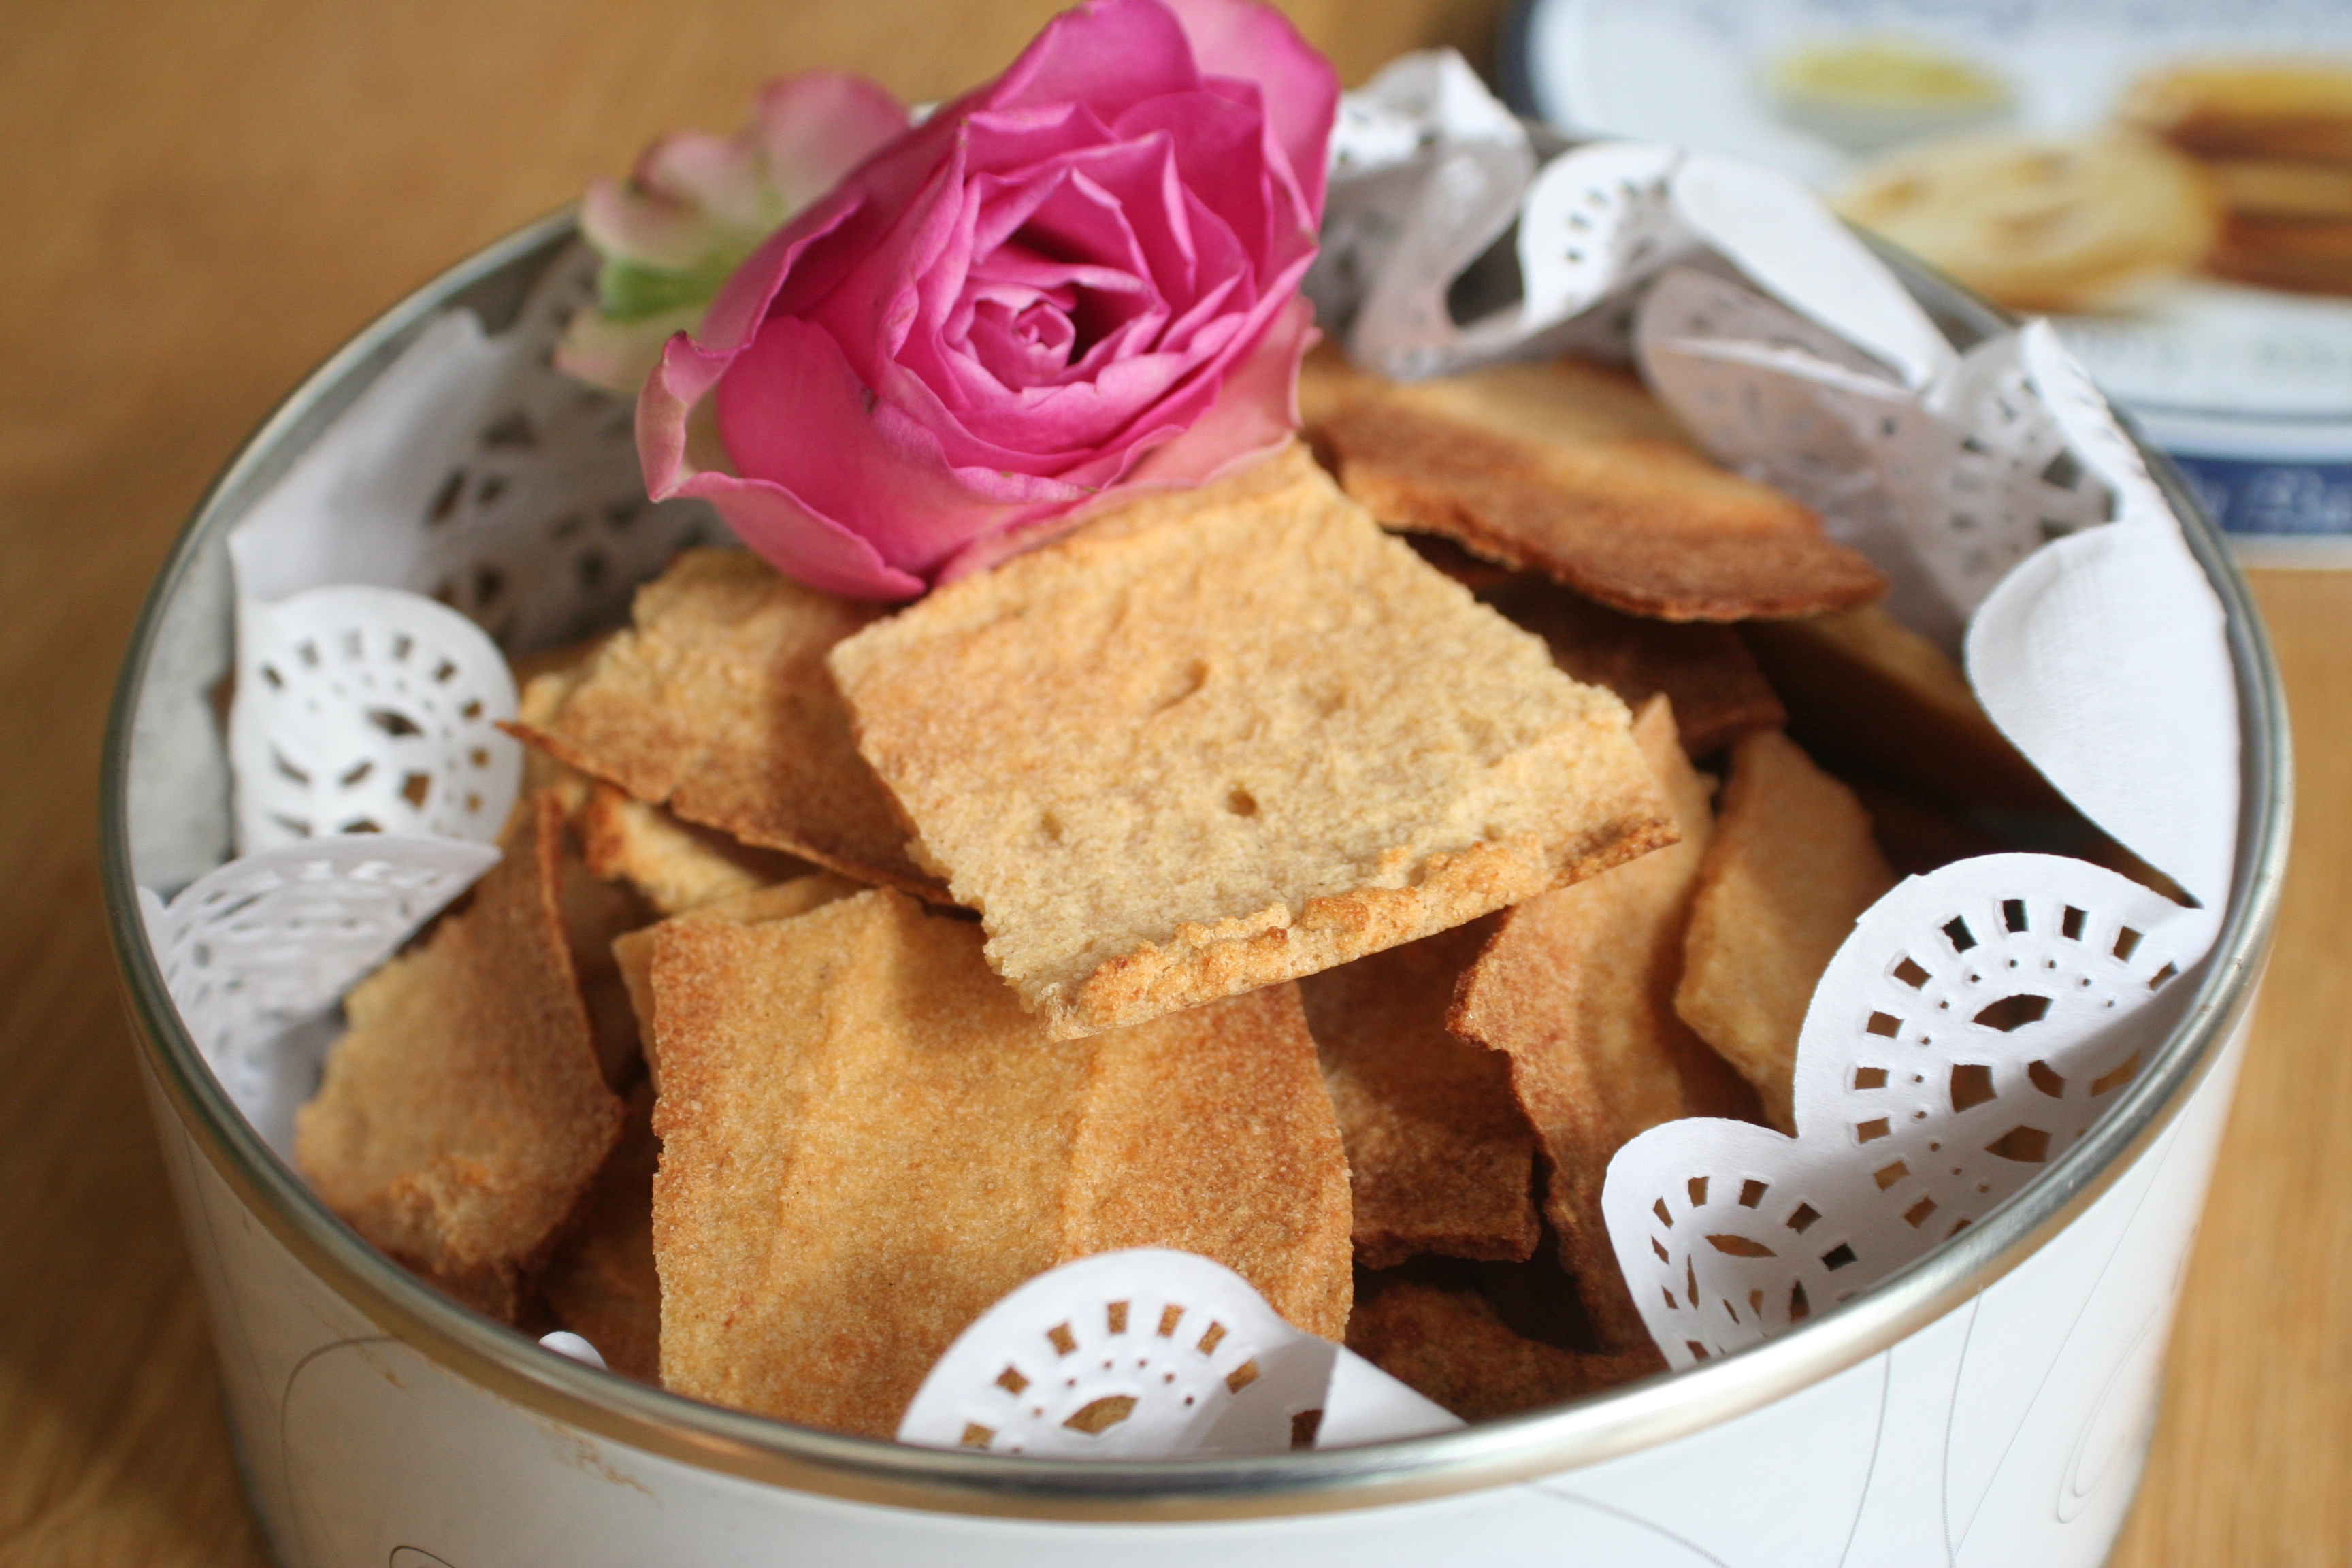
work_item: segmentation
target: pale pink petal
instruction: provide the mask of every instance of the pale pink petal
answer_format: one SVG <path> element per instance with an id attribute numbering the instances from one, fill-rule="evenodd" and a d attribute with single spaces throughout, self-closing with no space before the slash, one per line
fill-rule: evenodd
<path id="1" fill-rule="evenodd" d="M 908 128 L 908 112 L 889 91 L 864 78 L 841 72 L 808 71 L 772 81 L 760 91 L 751 133 L 763 156 L 769 180 L 790 209 L 796 211 L 825 194 L 846 174 Z"/>
<path id="2" fill-rule="evenodd" d="M 690 305 L 636 321 L 619 322 L 593 309 L 575 312 L 553 353 L 556 368 L 579 380 L 617 395 L 633 396 L 661 361 L 665 344 L 672 334 L 691 330 L 701 321 L 702 308 Z"/>
<path id="3" fill-rule="evenodd" d="M 712 228 L 706 215 L 677 202 L 653 197 L 621 182 L 602 178 L 593 181 L 582 201 L 581 224 L 583 234 L 600 255 L 655 268 L 682 269 L 700 262 L 712 249 Z"/>
<path id="4" fill-rule="evenodd" d="M 652 198 L 698 212 L 720 230 L 763 229 L 782 219 L 783 205 L 767 186 L 759 153 L 748 130 L 727 138 L 698 132 L 680 132 L 662 139 L 647 150 L 632 174 L 630 184 Z"/>

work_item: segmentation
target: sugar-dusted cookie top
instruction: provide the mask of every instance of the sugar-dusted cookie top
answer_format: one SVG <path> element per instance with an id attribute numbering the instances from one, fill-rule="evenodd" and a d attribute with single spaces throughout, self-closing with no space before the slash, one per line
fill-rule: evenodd
<path id="1" fill-rule="evenodd" d="M 1296 1326 L 1336 1340 L 1345 1331 L 1352 1293 L 1346 1158 L 1294 987 L 1276 987 L 1084 1042 L 1052 1042 L 983 963 L 977 928 L 879 889 L 757 924 L 692 915 L 658 927 L 651 971 L 663 1084 L 653 1124 L 664 1145 L 654 1193 L 653 1238 L 661 1282 L 660 1375 L 672 1390 L 812 1426 L 887 1437 L 933 1363 L 973 1320 L 1027 1279 L 1073 1258 L 1139 1246 L 1192 1250 L 1234 1269 Z"/>
<path id="2" fill-rule="evenodd" d="M 517 733 L 561 760 L 690 822 L 719 830 L 751 846 L 783 850 L 867 881 L 882 881 L 935 899 L 939 889 L 905 858 L 905 834 L 851 742 L 847 720 L 823 662 L 831 646 L 882 612 L 877 606 L 840 599 L 791 581 L 746 551 L 692 549 L 636 594 L 632 627 L 604 642 L 541 718 L 513 726 Z"/>
<path id="3" fill-rule="evenodd" d="M 499 864 L 424 939 L 355 988 L 346 1000 L 352 1027 L 329 1057 L 320 1094 L 296 1115 L 296 1163 L 328 1205 L 383 1250 L 477 1309 L 512 1322 L 522 1310 L 525 1276 L 544 1258 L 623 1130 L 624 1104 L 607 1087 L 568 943 L 561 902 L 562 811 L 554 797 L 537 795 Z"/>
<path id="4" fill-rule="evenodd" d="M 1305 973 L 1447 928 L 1671 842 L 1673 830 L 1619 699 L 1560 674 L 1539 639 L 1517 630 L 1380 529 L 1296 446 L 1218 486 L 1130 505 L 1058 542 L 953 584 L 840 644 L 830 659 L 866 755 L 919 834 L 918 848 L 987 926 L 989 960 L 1059 1037 L 1087 1035 Z"/>

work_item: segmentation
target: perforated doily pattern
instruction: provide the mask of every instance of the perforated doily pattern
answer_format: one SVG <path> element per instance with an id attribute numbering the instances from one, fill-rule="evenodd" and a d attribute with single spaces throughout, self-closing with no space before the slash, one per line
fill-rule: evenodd
<path id="1" fill-rule="evenodd" d="M 1550 160 L 1535 177 L 1521 203 L 1517 247 L 1526 292 L 1517 331 L 1529 338 L 1585 310 L 1612 294 L 1629 289 L 1692 251 L 1697 241 L 1675 210 L 1668 182 L 1681 157 L 1676 150 L 1654 144 L 1603 142 L 1579 148 Z"/>
<path id="2" fill-rule="evenodd" d="M 1049 1458 L 1132 1458 L 1257 1455 L 1334 1442 L 1365 1442 L 1450 1428 L 1459 1421 L 1368 1364 L 1354 1367 L 1339 1390 L 1332 1376 L 1343 1348 L 1288 1325 L 1239 1275 L 1203 1257 L 1163 1248 L 1136 1248 L 1080 1259 L 1036 1277 L 1005 1297 L 963 1333 L 940 1360 L 911 1403 L 897 1436 L 906 1443 Z M 1349 1408 L 1326 1410 L 1341 1388 Z"/>
<path id="3" fill-rule="evenodd" d="M 244 856 L 198 879 L 167 905 L 147 894 L 148 930 L 167 986 L 198 1048 L 237 1103 L 251 1115 L 272 1094 L 278 1079 L 261 1056 L 285 1025 L 326 1010 L 495 862 L 499 853 L 488 845 L 440 837 L 353 835 L 319 838 Z"/>
<path id="4" fill-rule="evenodd" d="M 496 341 L 501 351 L 496 380 L 465 443 L 441 458 L 436 479 L 415 521 L 422 538 L 411 575 L 396 584 L 429 595 L 470 616 L 509 650 L 526 651 L 577 640 L 624 617 L 633 589 L 689 544 L 727 542 L 727 529 L 703 502 L 647 500 L 635 449 L 633 403 L 581 384 L 552 368 L 550 356 L 572 314 L 595 298 L 596 257 L 582 245 L 550 265 L 512 326 Z"/>
<path id="5" fill-rule="evenodd" d="M 2073 390 L 2063 421 L 2044 397 L 2027 361 L 2032 333 L 2008 333 L 1978 345 L 1918 393 L 1832 333 L 1739 282 L 1685 267 L 1666 275 L 1643 297 L 1636 329 L 1641 364 L 1653 387 L 1717 458 L 1788 491 L 1821 513 L 1835 535 L 1869 552 L 1895 582 L 1891 605 L 1904 618 L 1955 648 L 1967 617 L 2020 561 L 2053 540 L 2109 520 L 2116 501 L 2101 475 L 2119 462 L 2107 448 L 2126 440 L 2107 406 L 2085 383 Z M 2058 379 L 2081 374 L 2044 329 L 2035 359 Z"/>
<path id="6" fill-rule="evenodd" d="M 245 853 L 322 835 L 356 832 L 436 836 L 486 842 L 496 837 L 516 796 L 521 764 L 520 745 L 496 727 L 515 715 L 517 697 L 511 673 L 494 644 L 467 617 L 415 595 L 371 586 L 311 589 L 270 605 L 248 601 L 239 607 L 237 685 L 229 729 L 238 845 Z"/>
<path id="7" fill-rule="evenodd" d="M 635 447 L 632 403 L 580 384 L 551 368 L 550 354 L 572 312 L 594 294 L 595 257 L 578 245 L 551 262 L 507 331 L 487 336 L 471 312 L 457 309 L 435 320 L 298 458 L 229 533 L 242 595 L 274 602 L 319 586 L 363 584 L 403 589 L 435 598 L 475 620 L 510 653 L 574 642 L 625 617 L 631 592 L 686 544 L 725 542 L 729 532 L 702 501 L 647 501 Z"/>
<path id="8" fill-rule="evenodd" d="M 1845 1300 L 1979 1219 L 2076 1142 L 2136 1075 L 2170 1026 L 2189 986 L 2182 974 L 2210 941 L 2211 921 L 2099 867 L 2050 857 L 2009 854 L 1960 862 L 1904 883 L 1866 913 L 1820 983 L 1799 1041 L 1795 1139 L 1740 1122 L 1669 1122 L 1630 1142 L 1612 1163 L 1603 1200 L 1614 1247 L 1654 1338 L 1678 1366 L 1732 1351 Z"/>

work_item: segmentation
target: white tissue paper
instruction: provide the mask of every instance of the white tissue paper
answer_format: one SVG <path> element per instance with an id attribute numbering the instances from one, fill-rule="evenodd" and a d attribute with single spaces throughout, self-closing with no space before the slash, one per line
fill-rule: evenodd
<path id="1" fill-rule="evenodd" d="M 902 1443 L 1044 1458 L 1133 1459 L 1258 1456 L 1304 1447 L 1339 1447 L 1454 1429 L 1462 1421 L 1339 1344 L 1292 1327 L 1239 1275 L 1205 1257 L 1165 1248 L 1136 1248 L 1087 1257 L 1040 1274 L 1004 1297 L 959 1336 L 921 1384 L 896 1434 Z"/>
<path id="2" fill-rule="evenodd" d="M 1334 162 L 1330 205 L 1350 252 L 1320 278 L 1352 354 L 1403 378 L 1574 348 L 1623 358 L 1717 460 L 1795 496 L 1889 576 L 1889 612 L 1959 656 L 1990 718 L 2085 817 L 2188 891 L 2187 909 L 2104 869 L 2059 857 L 2003 855 L 1960 862 L 1903 883 L 1864 915 L 1816 989 L 1798 1046 L 1796 1139 L 1738 1121 L 1687 1121 L 1654 1128 L 1612 1162 L 1604 1205 L 1619 1258 L 1657 1344 L 1676 1366 L 1736 1349 L 1844 1300 L 1979 1217 L 2074 1141 L 2167 1036 L 2231 888 L 2239 806 L 2239 719 L 2222 611 L 2164 497 L 2109 407 L 2045 322 L 2031 322 L 1958 353 L 1869 249 L 1785 175 L 1719 157 L 1604 142 L 1545 160 L 1520 194 L 1516 226 L 1445 183 L 1453 150 L 1494 140 L 1487 106 L 1468 102 L 1462 74 L 1427 58 L 1393 66 L 1366 91 L 1388 161 Z M 1450 276 L 1412 233 L 1412 222 L 1473 226 L 1496 247 Z M 1465 285 L 1494 264 L 1509 236 L 1519 297 L 1500 302 Z M 1409 94 L 1397 85 L 1436 79 L 1448 92 Z"/>

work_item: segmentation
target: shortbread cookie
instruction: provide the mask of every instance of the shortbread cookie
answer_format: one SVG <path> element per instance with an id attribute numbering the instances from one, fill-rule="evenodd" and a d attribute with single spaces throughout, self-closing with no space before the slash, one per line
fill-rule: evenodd
<path id="1" fill-rule="evenodd" d="M 1526 1338 L 1510 1328 L 1480 1294 L 1409 1279 L 1390 1279 L 1369 1285 L 1348 1327 L 1348 1347 L 1465 1421 L 1494 1418 L 1584 1396 L 1667 1370 L 1664 1356 L 1645 1340 L 1618 1351 L 1579 1352 Z"/>
<path id="2" fill-rule="evenodd" d="M 2236 215 L 2224 225 L 2221 239 L 2208 258 L 2207 268 L 2216 275 L 2263 287 L 2313 293 L 2352 294 L 2352 221 Z"/>
<path id="3" fill-rule="evenodd" d="M 628 882 L 660 916 L 677 915 L 708 903 L 809 874 L 814 868 L 795 857 L 743 844 L 712 829 L 698 827 L 609 784 L 596 784 L 576 814 L 575 826 L 589 868 L 603 879 Z"/>
<path id="4" fill-rule="evenodd" d="M 782 921 L 751 926 L 691 916 L 659 927 L 652 974 L 663 1085 L 654 1125 L 664 1144 L 653 1229 L 663 1288 L 662 1379 L 672 1390 L 804 1424 L 887 1437 L 924 1375 L 958 1333 L 1003 1295 L 1049 1267 L 1104 1250 L 1153 1245 L 1196 1251 L 1234 1268 L 1296 1325 L 1335 1339 L 1344 1332 L 1352 1291 L 1345 1159 L 1293 986 L 1278 986 L 1086 1042 L 1052 1042 L 984 963 L 978 928 L 877 889 Z"/>
<path id="5" fill-rule="evenodd" d="M 649 1383 L 658 1379 L 660 1290 L 651 1241 L 652 1187 L 660 1149 L 650 1127 L 653 1089 L 641 1080 L 628 1100 L 628 1117 L 621 1138 L 600 1170 L 573 1222 L 538 1278 L 539 1291 L 559 1324 L 588 1340 L 612 1371 Z"/>
<path id="6" fill-rule="evenodd" d="M 1848 773 L 1881 778 L 1956 809 L 1986 808 L 2042 815 L 2070 810 L 2054 790 L 1987 716 L 1961 668 L 1934 643 L 1875 605 L 1846 614 L 1743 626 L 1742 634 L 1790 715 L 1790 731 L 1810 753 Z"/>
<path id="7" fill-rule="evenodd" d="M 834 644 L 883 613 L 879 608 L 825 595 L 781 576 L 747 551 L 692 550 L 636 595 L 631 628 L 605 643 L 542 721 L 514 725 L 517 733 L 564 762 L 694 823 L 719 829 L 749 845 L 792 853 L 867 881 L 886 882 L 935 899 L 940 889 L 905 858 L 906 832 L 853 744 L 845 714 L 824 663 Z"/>
<path id="8" fill-rule="evenodd" d="M 2117 132 L 2073 142 L 1999 132 L 1965 135 L 1908 149 L 1868 168 L 1835 204 L 1843 216 L 1870 228 L 2012 310 L 2059 312 L 2095 310 L 2118 303 L 2154 281 L 2184 274 L 2196 266 L 2215 239 L 2219 210 L 2215 197 L 2194 162 L 2155 139 Z"/>
<path id="9" fill-rule="evenodd" d="M 516 660 L 512 671 L 518 689 L 517 729 L 544 726 L 583 679 L 608 637 L 601 637 Z M 593 779 L 535 745 L 523 748 L 523 770 L 515 813 L 508 830 L 523 816 L 529 801 L 542 792 L 553 792 L 568 815 L 579 812 L 594 783 Z"/>
<path id="10" fill-rule="evenodd" d="M 2231 215 L 2276 219 L 2312 220 L 2341 224 L 2352 221 L 2352 166 L 2263 159 L 2205 160 L 2204 170 Z"/>
<path id="11" fill-rule="evenodd" d="M 1450 1026 L 1458 1034 L 1510 1055 L 1514 1089 L 1551 1164 L 1544 1202 L 1592 1328 L 1611 1346 L 1647 1343 L 1646 1330 L 1625 1285 L 1602 1217 L 1601 1198 L 1609 1159 L 1631 1137 L 1662 1122 L 1690 1116 L 1755 1117 L 1755 1092 L 1675 1014 L 1674 999 L 1696 875 L 1712 831 L 1706 779 L 1693 771 L 1677 743 L 1668 702 L 1654 698 L 1635 724 L 1635 733 L 1664 786 L 1682 840 L 1667 849 L 1512 909 L 1463 984 Z"/>
<path id="12" fill-rule="evenodd" d="M 623 1093 L 639 1075 L 642 1043 L 631 1003 L 614 955 L 616 941 L 652 923 L 659 915 L 632 887 L 602 879 L 584 862 L 574 835 L 566 832 L 562 850 L 558 897 L 568 948 L 602 1069 L 610 1087 Z"/>
<path id="13" fill-rule="evenodd" d="M 1636 710 L 1652 696 L 1664 694 L 1672 704 L 1683 744 L 1692 756 L 1706 756 L 1750 731 L 1783 725 L 1788 715 L 1747 645 L 1734 628 L 1718 625 L 1667 622 L 1623 615 L 1539 579 L 1522 577 L 1481 596 L 1520 626 L 1542 636 L 1560 668 L 1580 682 L 1606 687 Z"/>
<path id="14" fill-rule="evenodd" d="M 1733 747 L 1731 774 L 1699 876 L 1685 944 L 1685 963 L 1674 1001 L 1678 1016 L 1756 1087 L 1769 1122 L 1793 1136 L 1793 1075 L 1799 1035 L 1820 976 L 1861 915 L 1895 885 L 1895 874 L 1874 840 L 1871 820 L 1850 789 L 1820 771 L 1800 748 L 1777 731 L 1747 735 Z"/>
<path id="15" fill-rule="evenodd" d="M 1502 1055 L 1454 1037 L 1445 1027 L 1457 982 L 1487 942 L 1494 916 L 1310 975 L 1300 981 L 1301 995 L 1345 1142 L 1350 1177 L 1355 1256 L 1360 1267 L 1382 1269 L 1423 1253 L 1474 1259 L 1522 1260 L 1531 1256 L 1540 1230 L 1531 1194 L 1534 1134 L 1512 1094 L 1508 1061 Z"/>
<path id="16" fill-rule="evenodd" d="M 1381 530 L 1296 446 L 1231 480 L 1200 491 L 1139 501 L 1054 544 L 948 586 L 838 646 L 832 660 L 866 754 L 919 834 L 919 851 L 987 926 L 990 961 L 1060 1038 L 1094 1033 L 1312 972 L 1456 924 L 1645 852 L 1672 836 L 1618 699 L 1559 674 L 1539 640 L 1513 627 Z"/>
<path id="17" fill-rule="evenodd" d="M 1884 595 L 1885 580 L 1864 556 L 1829 539 L 1818 518 L 1787 496 L 1716 466 L 1633 376 L 1571 358 L 1538 364 L 1507 364 L 1411 384 L 1329 371 L 1307 404 L 1319 411 L 1309 425 L 1310 439 L 1348 491 L 1389 527 L 1444 534 L 1483 557 L 1519 570 L 1539 571 L 1587 597 L 1637 615 L 1674 620 L 1727 620 L 1804 615 L 1870 603 Z"/>
<path id="18" fill-rule="evenodd" d="M 723 896 L 675 918 L 713 920 L 748 925 L 792 918 L 863 889 L 863 885 L 833 872 L 817 872 L 786 881 Z M 612 942 L 612 953 L 643 1044 L 647 1078 L 658 1088 L 661 1074 L 655 1048 L 653 956 L 660 925 L 656 923 L 625 933 Z"/>
<path id="19" fill-rule="evenodd" d="M 559 901 L 562 808 L 551 795 L 539 796 L 526 834 L 424 941 L 354 988 L 346 1002 L 352 1027 L 329 1057 L 320 1093 L 296 1115 L 296 1163 L 328 1205 L 388 1254 L 481 1310 L 511 1321 L 520 1308 L 519 1280 L 543 1258 L 619 1135 L 625 1108 L 603 1079 L 569 952 Z"/>
<path id="20" fill-rule="evenodd" d="M 2119 105 L 2118 115 L 2191 153 L 2203 156 L 2307 160 L 2352 165 L 2352 68 L 2332 61 L 2281 58 L 2207 60 L 2155 72 L 2135 83 Z"/>

